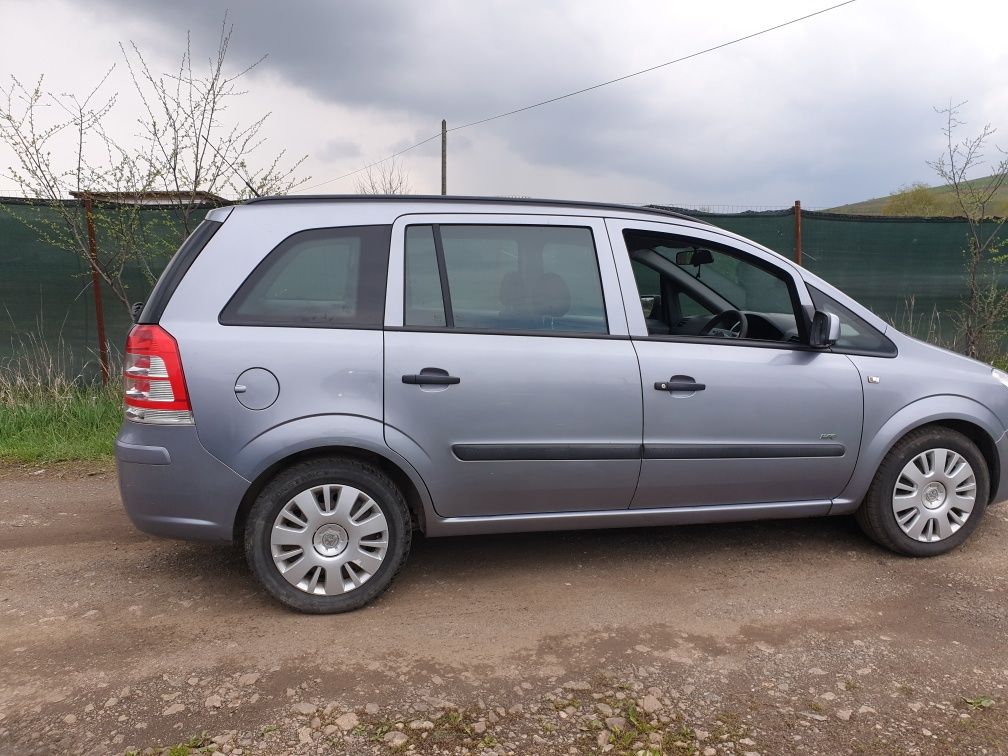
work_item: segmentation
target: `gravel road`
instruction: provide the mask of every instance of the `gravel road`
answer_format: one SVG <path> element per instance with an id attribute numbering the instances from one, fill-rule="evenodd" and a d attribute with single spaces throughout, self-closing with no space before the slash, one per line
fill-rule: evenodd
<path id="1" fill-rule="evenodd" d="M 373 605 L 348 615 L 315 617 L 293 614 L 268 599 L 253 582 L 237 548 L 151 539 L 133 529 L 119 505 L 114 472 L 0 469 L 0 753 L 118 753 L 175 747 L 176 756 L 203 749 L 235 754 L 266 753 L 763 754 L 995 753 L 1008 752 L 1008 505 L 992 509 L 969 545 L 950 555 L 923 561 L 894 557 L 867 542 L 848 518 L 713 526 L 417 540 L 410 560 L 394 587 Z"/>

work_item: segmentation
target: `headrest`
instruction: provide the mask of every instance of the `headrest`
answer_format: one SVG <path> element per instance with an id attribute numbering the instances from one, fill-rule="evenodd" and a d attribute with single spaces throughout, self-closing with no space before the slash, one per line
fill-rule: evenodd
<path id="1" fill-rule="evenodd" d="M 561 317 L 567 314 L 571 305 L 571 297 L 569 288 L 562 277 L 556 273 L 546 272 L 538 277 L 533 283 L 531 293 L 531 300 L 533 311 L 538 315 L 553 317 Z"/>
<path id="2" fill-rule="evenodd" d="M 502 308 L 506 311 L 516 311 L 524 307 L 527 303 L 528 295 L 522 276 L 518 272 L 514 271 L 506 274 L 501 280 L 499 297 Z"/>

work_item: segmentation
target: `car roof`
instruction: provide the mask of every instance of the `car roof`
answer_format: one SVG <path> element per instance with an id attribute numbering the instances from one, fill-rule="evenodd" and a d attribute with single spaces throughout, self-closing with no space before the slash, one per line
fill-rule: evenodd
<path id="1" fill-rule="evenodd" d="M 432 195 L 283 195 L 258 197 L 247 200 L 242 204 L 258 204 L 316 202 L 334 203 L 375 202 L 458 204 L 487 204 L 524 207 L 531 206 L 597 210 L 625 213 L 629 212 L 676 218 L 704 225 L 711 225 L 705 221 L 681 213 L 651 205 L 630 205 L 626 204 L 552 199 L 478 196 Z"/>

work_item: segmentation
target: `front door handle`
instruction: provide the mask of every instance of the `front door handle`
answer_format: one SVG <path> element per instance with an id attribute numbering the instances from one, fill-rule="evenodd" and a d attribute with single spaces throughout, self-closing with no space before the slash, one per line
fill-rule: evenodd
<path id="1" fill-rule="evenodd" d="M 428 368 L 421 369 L 420 374 L 407 374 L 402 376 L 402 381 L 404 384 L 419 385 L 438 385 L 443 386 L 459 384 L 461 378 L 449 375 L 447 371 L 439 368 Z"/>
<path id="2" fill-rule="evenodd" d="M 696 382 L 693 377 L 684 375 L 674 375 L 667 381 L 655 382 L 654 386 L 655 390 L 671 392 L 691 392 L 706 390 L 706 384 Z"/>

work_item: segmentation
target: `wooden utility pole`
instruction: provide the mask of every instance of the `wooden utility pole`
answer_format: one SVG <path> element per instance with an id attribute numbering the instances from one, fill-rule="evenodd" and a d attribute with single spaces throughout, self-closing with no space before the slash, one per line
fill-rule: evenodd
<path id="1" fill-rule="evenodd" d="M 800 201 L 796 200 L 794 204 L 794 255 L 795 261 L 798 265 L 802 265 L 802 247 L 801 206 Z"/>
<path id="2" fill-rule="evenodd" d="M 108 350 L 105 330 L 105 326 L 100 278 L 97 265 L 97 246 L 93 215 L 93 199 L 91 193 L 84 193 L 83 198 L 86 220 L 89 251 L 89 259 L 91 270 L 92 288 L 95 310 L 99 357 L 103 385 L 107 385 L 110 377 Z"/>
<path id="3" fill-rule="evenodd" d="M 447 152 L 447 133 L 446 120 L 443 118 L 441 128 L 441 196 L 447 195 L 447 181 L 446 174 Z"/>

